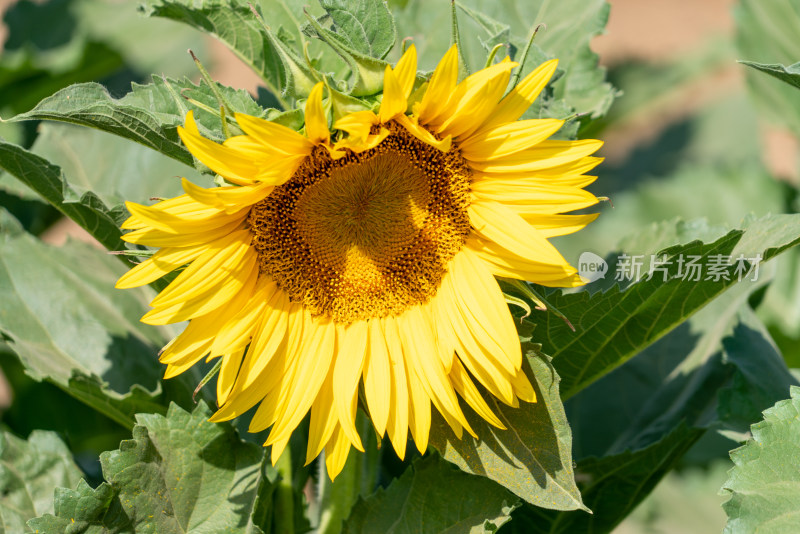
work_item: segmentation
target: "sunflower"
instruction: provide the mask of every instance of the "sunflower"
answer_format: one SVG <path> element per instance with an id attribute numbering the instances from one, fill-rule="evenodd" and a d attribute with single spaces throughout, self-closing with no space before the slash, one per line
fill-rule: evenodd
<path id="1" fill-rule="evenodd" d="M 563 214 L 598 203 L 598 198 L 582 189 L 595 178 L 584 174 L 602 160 L 591 156 L 602 142 L 548 140 L 564 123 L 555 119 L 518 120 L 549 81 L 557 66 L 556 60 L 545 62 L 505 95 L 514 63 L 507 58 L 458 82 L 458 54 L 455 46 L 447 52 L 426 84 L 414 92 L 417 69 L 416 51 L 411 45 L 394 68 L 387 65 L 379 110 L 351 112 L 329 125 L 321 83 L 314 87 L 306 101 L 304 134 L 260 118 L 237 113 L 235 120 L 244 133 L 220 143 L 201 137 L 191 111 L 178 135 L 191 153 L 231 185 L 205 189 L 183 179 L 183 195 L 147 206 L 128 202 L 125 241 L 160 249 L 119 279 L 117 288 L 143 286 L 183 266 L 178 276 L 154 298 L 142 322 L 155 325 L 189 321 L 187 328 L 161 351 L 167 378 L 180 374 L 205 357 L 222 359 L 217 384 L 218 409 L 212 421 L 229 420 L 257 406 L 249 427 L 253 433 L 272 427 L 267 442 L 274 462 L 286 446 L 292 432 L 310 411 L 307 462 L 323 451 L 330 478 L 341 472 L 351 446 L 364 451 L 355 423 L 360 386 L 369 416 L 379 437 L 387 435 L 400 458 L 404 457 L 409 431 L 419 451 L 427 449 L 432 404 L 460 439 L 464 430 L 475 436 L 461 407 L 464 403 L 495 427 L 504 428 L 478 391 L 476 382 L 507 405 L 536 401 L 534 390 L 522 369 L 522 355 L 515 325 L 495 277 L 526 280 L 547 286 L 570 287 L 584 283 L 547 238 L 578 231 L 596 216 Z"/>

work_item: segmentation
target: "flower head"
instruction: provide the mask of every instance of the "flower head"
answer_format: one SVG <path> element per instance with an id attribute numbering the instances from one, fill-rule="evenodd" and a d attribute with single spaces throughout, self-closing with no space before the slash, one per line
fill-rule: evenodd
<path id="1" fill-rule="evenodd" d="M 232 419 L 258 405 L 249 428 L 255 432 L 272 427 L 268 439 L 274 462 L 294 430 L 310 410 L 308 462 L 324 449 L 331 478 L 341 471 L 351 446 L 364 450 L 355 423 L 360 384 L 369 415 L 379 436 L 388 435 L 398 455 L 404 457 L 409 430 L 419 451 L 426 450 L 433 405 L 459 438 L 464 430 L 475 435 L 461 409 L 464 403 L 494 426 L 503 426 L 479 393 L 476 382 L 504 403 L 535 402 L 535 393 L 524 372 L 518 334 L 495 276 L 526 280 L 549 286 L 576 286 L 583 281 L 547 239 L 579 230 L 596 217 L 564 213 L 596 204 L 599 199 L 582 189 L 594 180 L 585 174 L 601 161 L 591 156 L 601 142 L 548 140 L 564 123 L 554 119 L 519 120 L 555 72 L 556 60 L 544 63 L 505 95 L 514 62 L 507 59 L 457 82 L 458 62 L 455 46 L 447 52 L 416 101 L 410 101 L 416 80 L 416 53 L 412 45 L 394 68 L 386 67 L 380 109 L 350 113 L 335 122 L 331 131 L 323 102 L 323 84 L 315 86 L 305 105 L 305 135 L 267 120 L 240 114 L 234 116 L 243 133 L 219 144 L 200 135 L 191 111 L 179 133 L 190 153 L 233 185 L 206 189 L 183 180 L 185 194 L 148 207 L 128 202 L 125 241 L 161 249 L 119 279 L 118 288 L 145 285 L 185 265 L 183 270 L 150 304 L 154 308 L 141 319 L 148 324 L 191 322 L 161 353 L 168 378 L 181 373 L 205 357 L 223 359 L 216 389 L 219 407 L 213 421 Z"/>

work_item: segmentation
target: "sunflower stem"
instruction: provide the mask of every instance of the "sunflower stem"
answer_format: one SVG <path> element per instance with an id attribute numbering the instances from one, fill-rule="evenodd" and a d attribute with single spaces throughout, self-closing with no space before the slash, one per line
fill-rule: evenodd
<path id="1" fill-rule="evenodd" d="M 526 62 L 530 49 L 537 34 L 542 27 L 546 30 L 546 25 L 543 23 L 539 23 L 533 30 L 524 50 L 518 66 L 512 77 L 509 90 L 515 88 L 520 78 Z"/>
<path id="2" fill-rule="evenodd" d="M 226 115 L 225 107 L 220 105 L 220 116 L 223 133 L 225 139 L 229 139 L 231 136 L 227 122 Z"/>
<path id="3" fill-rule="evenodd" d="M 221 108 L 224 107 L 228 115 L 233 116 L 233 112 L 229 103 L 221 93 L 218 88 L 216 83 L 211 78 L 207 70 L 199 60 L 190 48 L 189 52 L 197 67 L 200 72 L 203 79 L 212 91 L 216 98 Z M 227 129 L 224 118 L 224 113 L 223 116 L 223 130 Z"/>
<path id="4" fill-rule="evenodd" d="M 282 453 L 274 466 L 280 475 L 280 479 L 276 490 L 274 502 L 274 532 L 289 534 L 294 534 L 294 491 L 292 483 L 292 469 L 291 448 L 287 447 Z"/>
<path id="5" fill-rule="evenodd" d="M 366 417 L 359 410 L 356 423 L 362 441 L 365 445 L 365 453 L 351 452 L 342 470 L 333 482 L 327 474 L 324 456 L 319 459 L 320 471 L 319 482 L 320 506 L 320 522 L 317 530 L 317 534 L 339 534 L 342 530 L 343 521 L 349 516 L 352 508 L 361 494 L 367 495 L 373 491 L 377 483 L 382 454 L 380 449 L 373 446 L 366 446 L 374 437 L 371 421 Z"/>
<path id="6" fill-rule="evenodd" d="M 459 61 L 459 78 L 463 78 L 470 73 L 462 48 L 460 40 L 460 33 L 458 25 L 455 0 L 451 0 L 451 46 L 456 45 L 458 51 Z"/>
<path id="7" fill-rule="evenodd" d="M 207 374 L 201 381 L 193 392 L 192 399 L 195 403 L 197 402 L 195 398 L 200 391 L 219 371 L 221 367 L 222 362 L 222 358 L 220 358 L 215 365 Z"/>

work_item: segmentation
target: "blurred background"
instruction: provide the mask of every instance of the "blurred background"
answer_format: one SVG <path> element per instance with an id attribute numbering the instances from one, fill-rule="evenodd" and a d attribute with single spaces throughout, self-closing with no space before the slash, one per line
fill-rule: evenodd
<path id="1" fill-rule="evenodd" d="M 612 198 L 598 221 L 577 235 L 559 239 L 557 245 L 573 263 L 584 250 L 606 256 L 634 229 L 663 220 L 705 218 L 710 226 L 736 227 L 745 216 L 798 211 L 800 175 L 800 117 L 775 111 L 800 108 L 797 100 L 790 102 L 780 83 L 735 62 L 739 59 L 788 65 L 800 61 L 797 26 L 774 24 L 791 2 L 715 0 L 612 0 L 606 33 L 596 38 L 592 46 L 619 94 L 608 116 L 584 129 L 581 136 L 603 138 L 605 159 L 592 192 Z M 39 100 L 72 83 L 98 80 L 117 98 L 129 92 L 131 82 L 146 82 L 151 74 L 200 79 L 186 49 L 192 48 L 219 82 L 258 94 L 258 78 L 222 45 L 174 22 L 139 17 L 135 2 L 107 0 L 0 1 L 2 54 L 0 58 L 0 117 L 5 118 L 32 108 Z M 726 522 L 718 492 L 731 465 L 726 452 L 738 443 L 710 432 L 616 531 L 620 534 L 721 532 Z M 48 383 L 38 383 L 25 376 L 14 356 L 0 343 L 0 362 L 5 378 L 0 385 L 1 422 L 23 438 L 35 427 L 60 431 L 86 472 L 99 480 L 98 451 L 116 448 L 129 433 Z M 31 149 L 63 167 L 70 177 L 87 187 L 108 172 L 154 173 L 165 177 L 165 191 L 176 187 L 181 165 L 103 133 L 62 124 L 0 123 L 0 136 Z M 757 312 L 792 369 L 800 367 L 800 253 L 794 248 L 769 267 L 775 282 L 760 298 Z M 0 203 L 19 219 L 27 230 L 54 244 L 91 239 L 10 177 L 0 174 Z M 770 25 L 771 43 L 751 37 Z"/>

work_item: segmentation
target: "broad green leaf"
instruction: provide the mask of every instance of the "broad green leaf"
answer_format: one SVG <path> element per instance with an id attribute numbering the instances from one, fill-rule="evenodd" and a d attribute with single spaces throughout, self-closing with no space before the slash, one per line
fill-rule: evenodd
<path id="1" fill-rule="evenodd" d="M 6 431 L 0 431 L 0 534 L 13 534 L 27 531 L 25 524 L 27 520 L 53 511 L 53 488 L 59 486 L 73 486 L 80 480 L 82 473 L 73 462 L 71 452 L 55 433 L 37 430 L 32 433 L 27 440 L 23 440 Z"/>
<path id="2" fill-rule="evenodd" d="M 767 2 L 756 0 L 741 0 L 734 13 L 737 27 L 737 45 L 741 59 L 752 63 L 792 65 L 800 60 L 800 42 L 796 39 L 798 22 L 800 18 L 800 0 L 774 0 Z M 770 121 L 790 128 L 796 135 L 800 135 L 800 109 L 797 105 L 797 92 L 796 88 L 751 69 L 746 69 L 747 81 L 751 96 L 761 111 Z"/>
<path id="3" fill-rule="evenodd" d="M 18 179 L 65 215 L 73 220 L 108 249 L 117 250 L 124 248 L 120 238 L 121 234 L 117 221 L 121 216 L 120 212 L 111 212 L 95 194 L 89 191 L 79 197 L 67 182 L 60 168 L 40 157 L 18 146 L 0 141 L 0 168 Z"/>
<path id="4" fill-rule="evenodd" d="M 526 501 L 537 506 L 563 510 L 586 509 L 575 484 L 572 462 L 572 438 L 559 393 L 559 379 L 552 366 L 548 357 L 538 352 L 534 346 L 524 345 L 528 352 L 524 367 L 537 395 L 537 403 L 520 403 L 520 408 L 512 408 L 496 400 L 493 396 L 485 394 L 484 398 L 506 427 L 506 431 L 495 428 L 469 409 L 465 409 L 465 415 L 480 439 L 476 440 L 465 433 L 462 439 L 457 439 L 440 416 L 435 416 L 431 428 L 430 443 L 448 460 L 467 472 L 484 476 L 498 483 Z"/>
<path id="5" fill-rule="evenodd" d="M 397 35 L 392 15 L 384 1 L 380 0 L 320 0 L 320 4 L 332 22 L 334 31 L 349 47 L 360 53 L 374 58 L 383 59 L 394 46 Z"/>
<path id="6" fill-rule="evenodd" d="M 577 458 L 608 455 L 650 446 L 684 422 L 694 428 L 745 432 L 750 424 L 758 419 L 761 411 L 783 397 L 790 386 L 796 383 L 764 328 L 747 305 L 747 300 L 758 285 L 741 284 L 714 301 L 683 324 L 643 351 L 636 357 L 568 400 L 566 406 L 574 437 L 574 453 Z"/>
<path id="7" fill-rule="evenodd" d="M 127 140 L 93 129 L 64 124 L 44 123 L 39 127 L 40 133 L 31 151 L 60 167 L 67 179 L 71 188 L 79 195 L 91 191 L 105 204 L 116 208 L 126 201 L 150 204 L 152 198 L 171 198 L 183 193 L 180 178 L 185 177 L 194 183 L 208 188 L 214 184 L 209 176 L 205 175 L 157 152 Z"/>
<path id="8" fill-rule="evenodd" d="M 580 511 L 556 511 L 525 505 L 513 513 L 511 522 L 499 532 L 503 534 L 555 534 L 559 533 L 568 534 L 580 532 L 592 533 L 611 532 L 653 489 L 661 478 L 670 471 L 691 445 L 695 443 L 703 431 L 681 425 L 661 440 L 644 449 L 633 452 L 629 451 L 600 458 L 591 457 L 577 462 L 576 475 L 580 481 L 579 486 L 585 502 L 592 510 L 594 514 L 587 514 Z"/>
<path id="9" fill-rule="evenodd" d="M 0 331 L 20 358 L 28 373 L 37 380 L 49 380 L 122 425 L 133 426 L 133 413 L 165 410 L 159 379 L 162 371 L 156 357 L 159 350 L 175 333 L 172 328 L 147 326 L 137 320 L 146 312 L 146 303 L 152 293 L 148 290 L 118 290 L 113 287 L 116 280 L 125 270 L 122 264 L 110 255 L 82 243 L 72 242 L 63 247 L 47 246 L 27 234 L 7 235 L 0 236 Z M 185 386 L 181 380 L 171 380 L 165 386 L 179 394 Z"/>
<path id="10" fill-rule="evenodd" d="M 102 453 L 101 464 L 106 482 L 94 490 L 82 483 L 76 491 L 62 490 L 56 494 L 55 515 L 45 515 L 30 521 L 29 526 L 44 534 L 64 532 L 67 527 L 91 534 L 111 531 L 136 533 L 155 532 L 161 534 L 184 533 L 261 533 L 262 529 L 252 522 L 251 515 L 256 502 L 271 495 L 272 487 L 267 477 L 271 470 L 262 463 L 263 449 L 255 444 L 243 442 L 229 424 L 214 424 L 207 421 L 212 412 L 201 402 L 191 414 L 172 404 L 166 416 L 154 414 L 138 414 L 132 440 L 122 442 L 119 450 Z"/>
<path id="11" fill-rule="evenodd" d="M 459 24 L 463 54 L 472 72 L 484 67 L 487 53 L 483 42 L 496 42 L 504 36 L 502 25 L 508 24 L 510 28 L 508 44 L 514 60 L 519 60 L 533 28 L 543 22 L 548 28 L 538 33 L 522 74 L 526 74 L 545 60 L 553 57 L 560 58 L 559 68 L 564 75 L 552 84 L 552 90 L 543 98 L 549 102 L 536 104 L 530 111 L 531 115 L 546 114 L 542 109 L 568 110 L 561 119 L 574 111 L 589 114 L 595 118 L 605 114 L 614 98 L 615 90 L 605 80 L 605 70 L 598 66 L 598 59 L 589 46 L 590 40 L 603 31 L 607 20 L 609 7 L 605 0 L 568 0 L 559 2 L 511 0 L 468 0 L 458 3 L 470 11 L 459 11 Z M 448 48 L 451 24 L 449 2 L 411 1 L 402 8 L 394 9 L 399 38 L 412 37 L 420 52 L 420 67 L 424 70 L 432 70 Z"/>
<path id="12" fill-rule="evenodd" d="M 181 22 L 213 35 L 227 46 L 258 75 L 260 76 L 271 93 L 277 98 L 285 94 L 292 79 L 292 73 L 287 71 L 287 65 L 282 60 L 281 52 L 274 41 L 269 38 L 253 13 L 247 2 L 239 0 L 203 0 L 199 2 L 186 0 L 146 0 L 140 9 L 148 17 L 161 17 Z M 266 12 L 264 15 L 269 25 L 269 16 Z"/>
<path id="13" fill-rule="evenodd" d="M 730 452 L 734 466 L 729 473 L 730 477 L 722 487 L 722 492 L 730 495 L 730 499 L 723 506 L 729 517 L 725 532 L 731 534 L 763 532 L 792 532 L 796 530 L 800 516 L 800 388 L 792 387 L 790 392 L 791 398 L 779 402 L 764 412 L 764 420 L 752 426 L 752 438 L 743 446 Z"/>
<path id="14" fill-rule="evenodd" d="M 568 398 L 626 361 L 684 321 L 690 316 L 737 282 L 754 276 L 754 264 L 759 265 L 800 242 L 800 215 L 775 215 L 746 223 L 743 230 L 735 230 L 707 245 L 697 241 L 667 248 L 665 242 L 651 239 L 648 250 L 641 253 L 641 258 L 628 257 L 630 269 L 622 274 L 636 278 L 633 263 L 641 262 L 641 280 L 623 289 L 617 284 L 604 291 L 591 291 L 611 284 L 618 273 L 608 272 L 605 281 L 596 282 L 589 290 L 575 293 L 554 292 L 547 297 L 550 303 L 568 317 L 577 330 L 573 332 L 568 325 L 551 314 L 536 311 L 533 320 L 541 327 L 534 341 L 542 342 L 544 351 L 553 354 L 554 364 L 562 379 L 563 396 Z M 666 264 L 648 280 L 648 266 L 651 255 L 662 249 Z M 687 262 L 690 256 L 699 256 L 695 263 L 700 266 L 700 280 L 694 281 L 697 271 L 691 271 L 678 261 L 682 255 Z M 717 281 L 709 270 L 715 261 L 720 263 L 720 275 Z M 627 250 L 634 255 L 640 251 Z"/>
<path id="15" fill-rule="evenodd" d="M 96 83 L 79 84 L 66 88 L 43 100 L 30 111 L 13 117 L 10 121 L 35 120 L 52 120 L 93 127 L 137 142 L 188 165 L 193 165 L 193 157 L 181 144 L 175 127 L 183 124 L 186 113 L 190 110 L 195 110 L 196 117 L 205 134 L 218 137 L 221 126 L 218 115 L 207 111 L 220 109 L 215 97 L 209 86 L 193 84 L 190 80 L 173 80 L 168 78 L 154 77 L 152 83 L 146 85 L 132 84 L 132 91 L 119 99 L 113 98 L 104 87 Z M 246 92 L 218 85 L 219 89 L 235 111 L 259 116 L 264 112 Z M 203 106 L 194 105 L 182 97 L 187 97 L 200 102 Z"/>
<path id="16" fill-rule="evenodd" d="M 787 66 L 779 64 L 763 64 L 747 61 L 742 61 L 740 62 L 755 69 L 770 75 L 791 85 L 797 88 L 800 88 L 800 62 Z"/>
<path id="17" fill-rule="evenodd" d="M 509 521 L 511 512 L 518 506 L 519 500 L 505 489 L 481 477 L 466 474 L 444 461 L 437 455 L 433 454 L 416 462 L 385 489 L 381 488 L 368 497 L 359 499 L 344 525 L 343 534 L 398 534 L 402 533 L 435 534 L 445 532 L 477 534 L 493 533 L 502 525 Z"/>

